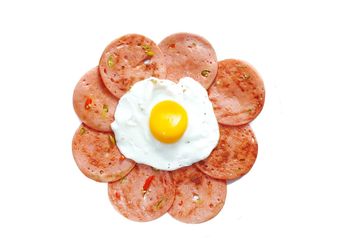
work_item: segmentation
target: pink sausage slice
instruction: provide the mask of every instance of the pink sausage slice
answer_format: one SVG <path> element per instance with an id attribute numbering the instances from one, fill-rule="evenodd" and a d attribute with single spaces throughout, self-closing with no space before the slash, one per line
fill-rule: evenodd
<path id="1" fill-rule="evenodd" d="M 146 165 L 137 164 L 135 168 L 126 176 L 122 179 L 108 184 L 108 191 L 110 200 L 115 209 L 121 213 L 122 215 L 131 220 L 144 222 L 156 219 L 166 213 L 171 206 L 173 202 L 175 194 L 175 187 L 171 178 L 169 172 L 156 170 Z"/>
<path id="2" fill-rule="evenodd" d="M 212 83 L 217 73 L 217 60 L 215 51 L 209 42 L 204 38 L 194 34 L 186 33 L 178 33 L 166 37 L 159 45 L 165 57 L 167 66 L 167 78 L 176 82 L 183 77 L 190 77 L 198 81 L 207 89 Z"/>
<path id="3" fill-rule="evenodd" d="M 113 133 L 105 133 L 93 130 L 82 124 L 76 132 L 73 138 L 72 146 L 73 156 L 81 172 L 89 178 L 99 182 L 108 182 L 115 181 L 120 179 L 129 173 L 136 163 L 126 158 L 121 154 L 116 145 Z"/>
<path id="4" fill-rule="evenodd" d="M 228 59 L 219 62 L 219 66 L 217 76 L 213 84 L 208 91 L 210 100 L 212 101 L 215 113 L 219 123 L 229 125 L 234 125 L 234 126 L 246 124 L 256 118 L 263 108 L 265 97 L 265 91 L 263 82 L 256 70 L 246 63 L 242 61 L 232 59 Z"/>
<path id="5" fill-rule="evenodd" d="M 220 137 L 218 145 L 212 152 L 208 158 L 194 164 L 197 167 L 204 173 L 214 178 L 229 180 L 235 179 L 246 174 L 252 167 L 257 157 L 258 149 L 258 145 L 253 132 L 251 128 L 247 125 L 236 127 L 220 125 Z"/>
<path id="6" fill-rule="evenodd" d="M 172 172 L 171 173 L 173 179 L 176 187 L 176 194 L 174 202 L 168 213 L 177 220 L 187 223 L 199 223 L 207 221 L 217 215 L 223 207 L 225 202 L 227 189 L 226 185 L 226 181 L 214 179 L 204 174 L 196 168 L 192 166 L 188 167 L 182 168 Z"/>
<path id="7" fill-rule="evenodd" d="M 112 132 L 110 125 L 114 120 L 114 115 L 118 100 L 107 90 L 102 81 L 97 66 L 85 74 L 80 80 L 76 86 L 74 91 L 73 98 L 73 103 L 75 111 L 78 116 L 83 123 L 92 128 L 96 130 L 107 132 Z"/>
<path id="8" fill-rule="evenodd" d="M 164 78 L 166 77 L 166 67 L 163 54 L 158 46 L 150 39 L 141 35 L 135 34 L 129 34 L 115 40 L 108 45 L 104 51 L 100 60 L 99 68 L 104 84 L 115 97 L 119 98 L 127 91 L 128 91 L 135 82 L 151 77 Z"/>

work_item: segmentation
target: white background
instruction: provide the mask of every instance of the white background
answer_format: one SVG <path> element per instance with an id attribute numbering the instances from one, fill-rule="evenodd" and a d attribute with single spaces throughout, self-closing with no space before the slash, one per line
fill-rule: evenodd
<path id="1" fill-rule="evenodd" d="M 349 74 L 350 43 L 349 34 L 350 10 L 345 1 L 212 1 L 208 2 L 200 1 L 115 1 L 52 2 L 46 1 L 1 1 L 0 6 L 0 148 L 0 249 L 149 249 L 216 249 L 223 247 L 238 249 L 349 249 L 350 215 L 349 107 Z M 176 221 L 167 215 L 150 223 L 136 223 L 125 219 L 112 208 L 107 197 L 106 185 L 93 182 L 81 175 L 71 155 L 71 139 L 79 123 L 72 106 L 72 94 L 76 83 L 86 71 L 96 65 L 105 46 L 114 39 L 127 33 L 141 33 L 158 42 L 167 35 L 180 31 L 193 32 L 206 37 L 215 48 L 219 59 L 232 58 L 244 59 L 256 67 L 263 77 L 266 88 L 266 102 L 263 112 L 252 124 L 259 143 L 259 154 L 256 164 L 250 173 L 228 187 L 228 196 L 224 209 L 214 220 L 198 225 L 188 225 Z"/>

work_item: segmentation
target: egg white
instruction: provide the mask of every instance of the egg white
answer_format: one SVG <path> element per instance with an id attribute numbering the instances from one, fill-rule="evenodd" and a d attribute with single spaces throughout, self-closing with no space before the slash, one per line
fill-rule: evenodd
<path id="1" fill-rule="evenodd" d="M 165 170 L 174 170 L 185 166 L 189 166 L 196 162 L 207 158 L 211 152 L 217 145 L 219 138 L 219 129 L 212 105 L 208 97 L 207 91 L 203 88 L 201 84 L 191 78 L 187 77 L 181 79 L 178 84 L 168 80 L 160 80 L 155 78 L 151 78 L 135 83 L 131 89 L 121 97 L 117 106 L 115 113 L 115 120 L 111 125 L 116 137 L 116 142 L 119 149 L 124 156 L 138 163 L 146 164 L 158 169 Z M 149 127 L 149 118 L 153 107 L 158 103 L 165 100 L 171 100 L 177 102 L 186 110 L 188 118 L 188 125 L 186 130 L 182 137 L 174 143 L 163 143 L 154 138 Z"/>

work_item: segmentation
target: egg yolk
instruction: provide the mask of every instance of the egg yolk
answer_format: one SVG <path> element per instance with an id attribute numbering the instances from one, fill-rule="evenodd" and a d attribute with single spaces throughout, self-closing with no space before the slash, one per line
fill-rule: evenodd
<path id="1" fill-rule="evenodd" d="M 157 103 L 153 108 L 150 115 L 149 124 L 151 132 L 156 139 L 164 143 L 173 143 L 179 140 L 186 130 L 188 121 L 186 110 L 179 104 L 173 101 L 168 100 Z"/>

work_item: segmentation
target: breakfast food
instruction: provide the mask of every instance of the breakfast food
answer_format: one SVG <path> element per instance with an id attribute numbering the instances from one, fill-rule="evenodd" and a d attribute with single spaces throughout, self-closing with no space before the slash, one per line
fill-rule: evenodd
<path id="1" fill-rule="evenodd" d="M 256 159 L 258 151 L 258 146 L 254 134 L 249 125 L 245 125 L 236 127 L 220 125 L 220 139 L 218 144 L 209 157 L 201 161 L 193 164 L 206 174 L 214 178 L 226 180 L 232 180 L 244 175 L 251 169 Z"/>
<path id="2" fill-rule="evenodd" d="M 226 194 L 226 181 L 215 179 L 208 176 L 196 168 L 194 167 L 186 167 L 171 172 L 171 175 L 174 181 L 176 188 L 176 196 L 173 204 L 169 211 L 169 214 L 178 220 L 188 223 L 200 223 L 208 220 L 218 214 L 224 205 Z"/>
<path id="3" fill-rule="evenodd" d="M 190 77 L 199 82 L 207 89 L 210 87 L 216 75 L 218 66 L 217 65 L 217 60 L 215 51 L 209 42 L 204 38 L 194 34 L 186 33 L 177 33 L 167 37 L 160 42 L 159 46 L 164 55 L 167 68 L 167 79 L 177 81 L 184 77 Z"/>
<path id="4" fill-rule="evenodd" d="M 110 132 L 112 131 L 110 126 L 114 119 L 114 115 L 116 107 L 118 102 L 116 98 L 107 90 L 102 81 L 97 66 L 86 73 L 80 80 L 76 86 L 74 91 L 73 98 L 73 103 L 75 111 L 78 116 L 82 122 L 90 127 L 99 131 Z"/>
<path id="5" fill-rule="evenodd" d="M 136 82 L 152 76 L 162 79 L 166 77 L 166 68 L 163 54 L 158 46 L 150 39 L 138 34 L 130 34 L 117 39 L 108 45 L 101 57 L 99 65 L 99 69 L 104 83 L 113 95 L 119 98 Z"/>
<path id="6" fill-rule="evenodd" d="M 91 129 L 83 124 L 82 124 L 75 133 L 72 144 L 73 154 L 75 160 L 80 170 L 88 177 L 99 182 L 109 182 L 118 180 L 128 174 L 136 163 L 124 157 L 116 146 L 114 136 L 112 133 L 105 133 Z"/>
<path id="7" fill-rule="evenodd" d="M 145 165 L 137 164 L 135 168 L 129 174 L 119 181 L 109 183 L 108 188 L 109 199 L 119 212 L 127 218 L 137 221 L 149 221 L 157 218 L 166 213 L 173 203 L 175 195 L 175 187 L 168 171 L 158 171 L 149 166 Z"/>
<path id="8" fill-rule="evenodd" d="M 263 82 L 259 75 L 252 67 L 243 61 L 231 59 L 227 59 L 219 62 L 219 66 L 218 73 L 214 82 L 209 91 L 209 97 L 213 104 L 214 110 L 219 123 L 236 126 L 239 125 L 246 124 L 252 121 L 262 110 L 265 98 L 265 92 Z"/>
<path id="9" fill-rule="evenodd" d="M 180 167 L 188 166 L 203 159 L 207 158 L 216 145 L 219 139 L 219 130 L 213 109 L 208 97 L 207 91 L 197 82 L 190 78 L 182 78 L 178 84 L 168 80 L 158 80 L 154 78 L 149 78 L 135 84 L 120 100 L 116 110 L 116 120 L 112 125 L 113 130 L 117 135 L 117 145 L 120 150 L 126 157 L 134 160 L 139 163 L 150 165 L 158 169 L 169 170 L 174 170 Z M 169 123 L 169 117 L 174 120 Z"/>
<path id="10" fill-rule="evenodd" d="M 73 102 L 75 111 L 82 122 L 73 138 L 72 147 L 74 160 L 83 174 L 98 182 L 108 182 L 108 194 L 113 207 L 125 217 L 131 220 L 143 222 L 153 220 L 168 212 L 173 218 L 186 223 L 202 223 L 216 216 L 224 206 L 227 189 L 227 180 L 234 180 L 246 174 L 252 168 L 258 153 L 258 144 L 249 123 L 258 116 L 264 104 L 265 94 L 263 82 L 255 69 L 245 62 L 233 58 L 217 62 L 216 54 L 213 48 L 207 40 L 197 35 L 186 33 L 178 33 L 166 37 L 158 46 L 149 38 L 136 34 L 131 34 L 120 37 L 109 44 L 102 54 L 98 67 L 93 68 L 80 79 L 74 91 Z"/>

